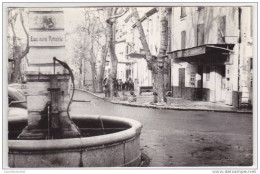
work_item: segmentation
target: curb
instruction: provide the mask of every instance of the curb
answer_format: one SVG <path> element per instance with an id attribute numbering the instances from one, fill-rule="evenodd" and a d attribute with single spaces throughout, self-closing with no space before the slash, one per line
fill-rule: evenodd
<path id="1" fill-rule="evenodd" d="M 116 104 L 125 105 L 123 106 L 140 107 L 148 108 L 159 109 L 175 110 L 186 111 L 200 111 L 215 112 L 232 113 L 250 114 L 254 113 L 252 111 L 248 111 L 232 110 L 234 111 L 230 110 L 212 109 L 208 109 L 192 108 L 174 107 L 165 106 L 147 105 L 138 104 L 130 103 L 121 102 L 113 101 L 106 100 L 106 99 L 95 94 L 91 92 L 85 90 L 79 89 L 75 89 L 81 91 L 86 92 L 100 99 L 108 101 L 111 103 Z"/>
<path id="2" fill-rule="evenodd" d="M 104 98 L 97 95 L 91 92 L 81 89 L 75 88 L 75 90 L 77 90 L 88 93 L 100 99 L 106 100 Z"/>
<path id="3" fill-rule="evenodd" d="M 160 106 L 150 105 L 145 105 L 129 103 L 123 103 L 121 102 L 109 101 L 114 104 L 119 104 L 127 106 L 136 107 L 141 107 L 157 109 L 162 109 L 173 110 L 190 111 L 199 111 L 216 112 L 233 113 L 251 114 L 253 113 L 250 111 L 242 111 L 234 110 L 236 111 L 228 110 L 211 109 L 189 108 L 177 107 Z"/>

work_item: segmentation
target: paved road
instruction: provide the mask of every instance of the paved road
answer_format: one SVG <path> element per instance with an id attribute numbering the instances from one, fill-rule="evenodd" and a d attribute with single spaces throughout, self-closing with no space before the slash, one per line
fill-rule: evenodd
<path id="1" fill-rule="evenodd" d="M 110 103 L 97 98 L 85 92 L 77 91 L 75 94 L 74 99 L 79 100 L 91 100 L 91 102 L 74 102 L 71 106 L 71 110 L 72 114 L 86 114 L 97 115 L 116 116 L 129 118 L 137 120 L 143 124 L 143 128 L 141 136 L 141 149 L 151 159 L 150 166 L 152 167 L 167 166 L 245 166 L 252 165 L 252 115 L 247 114 L 220 113 L 201 111 L 185 111 L 165 110 L 145 108 L 124 106 Z"/>

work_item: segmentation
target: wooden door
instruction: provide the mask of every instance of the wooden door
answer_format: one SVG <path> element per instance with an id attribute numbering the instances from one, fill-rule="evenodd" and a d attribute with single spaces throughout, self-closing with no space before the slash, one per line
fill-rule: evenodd
<path id="1" fill-rule="evenodd" d="M 179 68 L 179 82 L 180 96 L 182 99 L 184 97 L 184 93 L 185 83 L 185 68 Z"/>

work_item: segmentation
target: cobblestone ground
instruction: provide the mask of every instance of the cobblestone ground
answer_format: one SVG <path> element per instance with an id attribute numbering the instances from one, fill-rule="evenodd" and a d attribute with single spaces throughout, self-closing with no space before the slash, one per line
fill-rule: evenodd
<path id="1" fill-rule="evenodd" d="M 249 166 L 253 164 L 252 129 L 252 114 L 230 113 L 226 113 L 199 111 L 184 111 L 157 109 L 137 107 L 132 107 L 115 104 L 97 98 L 84 92 L 77 91 L 74 99 L 83 100 L 89 100 L 92 102 L 74 102 L 71 107 L 72 114 L 82 114 L 116 116 L 129 118 L 137 120 L 142 123 L 143 127 L 141 135 L 141 150 L 151 159 L 149 167 L 180 167 L 203 166 Z"/>

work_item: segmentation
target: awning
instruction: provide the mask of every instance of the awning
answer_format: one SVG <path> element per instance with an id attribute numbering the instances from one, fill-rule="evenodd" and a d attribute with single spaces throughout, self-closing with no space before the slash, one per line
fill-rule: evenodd
<path id="1" fill-rule="evenodd" d="M 146 58 L 146 55 L 142 53 L 139 53 L 135 52 L 133 53 L 128 54 L 125 56 L 129 56 L 131 58 Z M 152 55 L 152 57 L 157 57 L 153 55 Z"/>
<path id="2" fill-rule="evenodd" d="M 146 58 L 146 55 L 144 54 L 133 52 L 135 53 L 131 53 L 126 56 L 129 56 L 131 58 Z"/>
<path id="3" fill-rule="evenodd" d="M 203 45 L 195 47 L 185 49 L 169 52 L 167 53 L 172 56 L 170 57 L 173 59 L 181 61 L 194 62 L 202 61 L 206 62 L 211 61 L 209 62 L 216 61 L 225 61 L 225 60 L 230 53 L 233 53 L 233 50 L 234 44 L 206 44 L 208 45 Z"/>

